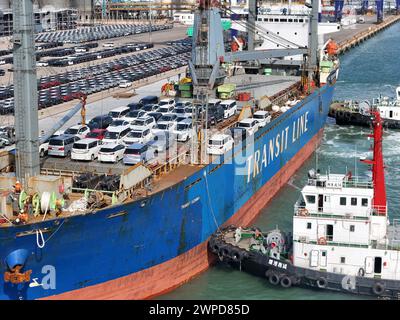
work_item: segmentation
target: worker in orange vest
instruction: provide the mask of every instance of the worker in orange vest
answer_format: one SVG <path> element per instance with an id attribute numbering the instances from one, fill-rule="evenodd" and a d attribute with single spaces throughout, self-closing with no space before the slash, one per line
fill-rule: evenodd
<path id="1" fill-rule="evenodd" d="M 333 56 L 337 55 L 338 47 L 337 43 L 331 39 L 330 40 L 327 45 L 326 48 L 327 52 L 329 56 Z"/>

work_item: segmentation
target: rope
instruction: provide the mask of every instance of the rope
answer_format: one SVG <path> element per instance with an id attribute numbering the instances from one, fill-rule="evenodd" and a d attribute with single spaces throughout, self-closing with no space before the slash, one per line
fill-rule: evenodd
<path id="1" fill-rule="evenodd" d="M 42 233 L 41 229 L 36 230 L 36 237 L 37 245 L 40 249 L 44 248 L 45 244 L 49 242 L 52 237 L 57 233 L 63 224 L 64 224 L 65 220 L 62 221 L 62 222 L 53 233 L 49 236 L 47 240 L 44 240 L 43 231 Z M 42 244 L 39 243 L 39 233 L 40 235 Z"/>
<path id="2" fill-rule="evenodd" d="M 47 242 L 57 233 L 63 224 L 64 224 L 65 220 L 62 221 L 62 222 L 58 227 L 49 237 L 46 241 Z"/>
<path id="3" fill-rule="evenodd" d="M 43 234 L 41 230 L 42 229 L 38 229 L 37 231 L 36 229 L 36 240 L 38 248 L 42 249 L 43 248 L 44 248 L 46 242 L 45 242 Z M 41 238 L 42 244 L 39 243 L 39 242 L 39 233 Z"/>
<path id="4" fill-rule="evenodd" d="M 204 176 L 206 185 L 206 189 L 208 198 L 208 204 L 213 217 L 214 222 L 218 231 L 220 231 L 220 229 L 215 215 L 213 209 L 211 201 L 210 193 L 209 192 L 209 187 L 208 185 L 207 174 L 205 170 L 203 174 Z"/>

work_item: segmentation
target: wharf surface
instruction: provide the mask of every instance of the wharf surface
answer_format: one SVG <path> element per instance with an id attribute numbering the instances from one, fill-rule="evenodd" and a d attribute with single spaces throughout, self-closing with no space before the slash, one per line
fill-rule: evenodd
<path id="1" fill-rule="evenodd" d="M 376 16 L 369 16 L 365 17 L 365 23 L 360 24 L 358 23 L 353 25 L 347 26 L 342 28 L 342 30 L 336 33 L 327 34 L 324 36 L 324 40 L 331 38 L 338 44 L 338 53 L 343 54 L 358 45 L 370 38 L 374 36 L 381 31 L 389 27 L 395 23 L 400 21 L 400 15 L 391 15 L 384 18 L 384 21 L 378 24 L 376 22 Z"/>

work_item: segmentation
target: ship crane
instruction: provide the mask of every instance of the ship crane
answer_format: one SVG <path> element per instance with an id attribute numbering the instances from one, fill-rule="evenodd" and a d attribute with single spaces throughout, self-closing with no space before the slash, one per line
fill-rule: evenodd
<path id="1" fill-rule="evenodd" d="M 377 19 L 377 23 L 381 23 L 383 20 L 384 3 L 384 0 L 376 0 L 376 9 Z"/>
<path id="2" fill-rule="evenodd" d="M 361 13 L 363 14 L 367 13 L 368 7 L 368 0 L 362 0 Z"/>
<path id="3" fill-rule="evenodd" d="M 334 11 L 335 17 L 335 21 L 336 21 L 340 22 L 342 18 L 344 2 L 344 0 L 335 0 L 334 5 L 335 9 Z"/>
<path id="4" fill-rule="evenodd" d="M 225 52 L 221 22 L 221 18 L 219 12 L 219 4 L 208 0 L 201 0 L 199 10 L 195 13 L 192 53 L 192 61 L 188 63 L 193 80 L 194 90 L 200 86 L 202 91 L 206 88 L 211 92 L 214 88 L 216 84 L 221 84 L 225 76 L 223 69 L 222 71 L 221 63 L 226 62 L 245 62 L 255 60 L 278 58 L 293 55 L 308 55 L 308 70 L 317 72 L 318 60 L 317 56 L 318 44 L 317 34 L 318 22 L 318 1 L 313 1 L 313 8 L 311 20 L 309 46 L 306 48 L 291 48 L 268 50 Z M 251 37 L 255 32 L 255 21 L 254 17 L 248 27 L 249 31 L 249 49 L 254 41 Z M 249 12 L 256 12 L 256 7 L 255 0 L 249 1 Z M 213 29 L 213 33 L 208 31 Z M 313 73 L 309 72 L 310 76 Z"/>

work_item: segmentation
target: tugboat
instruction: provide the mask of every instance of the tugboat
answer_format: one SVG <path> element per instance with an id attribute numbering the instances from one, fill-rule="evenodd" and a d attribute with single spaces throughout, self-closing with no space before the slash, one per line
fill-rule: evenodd
<path id="1" fill-rule="evenodd" d="M 379 111 L 382 118 L 384 127 L 390 129 L 400 129 L 400 87 L 397 87 L 396 92 L 396 97 L 392 98 L 381 96 L 372 100 L 372 102 L 366 101 L 361 102 L 355 101 L 346 101 L 343 103 L 336 103 L 332 104 L 328 115 L 333 118 L 335 118 L 338 125 L 355 125 L 369 127 L 371 124 L 371 111 Z"/>
<path id="2" fill-rule="evenodd" d="M 250 273 L 267 278 L 270 284 L 285 287 L 298 286 L 315 288 L 397 300 L 400 296 L 400 222 L 395 220 L 390 224 L 387 209 L 382 144 L 383 122 L 379 112 L 373 111 L 373 134 L 369 136 L 374 139 L 373 160 L 360 160 L 372 167 L 372 181 L 366 181 L 349 173 L 345 174 L 322 174 L 317 170 L 309 170 L 308 181 L 301 192 L 301 196 L 294 206 L 293 227 L 293 236 L 282 232 L 278 229 L 265 233 L 256 228 L 238 228 L 231 226 L 217 232 L 210 238 L 209 249 L 218 256 L 220 260 Z"/>

